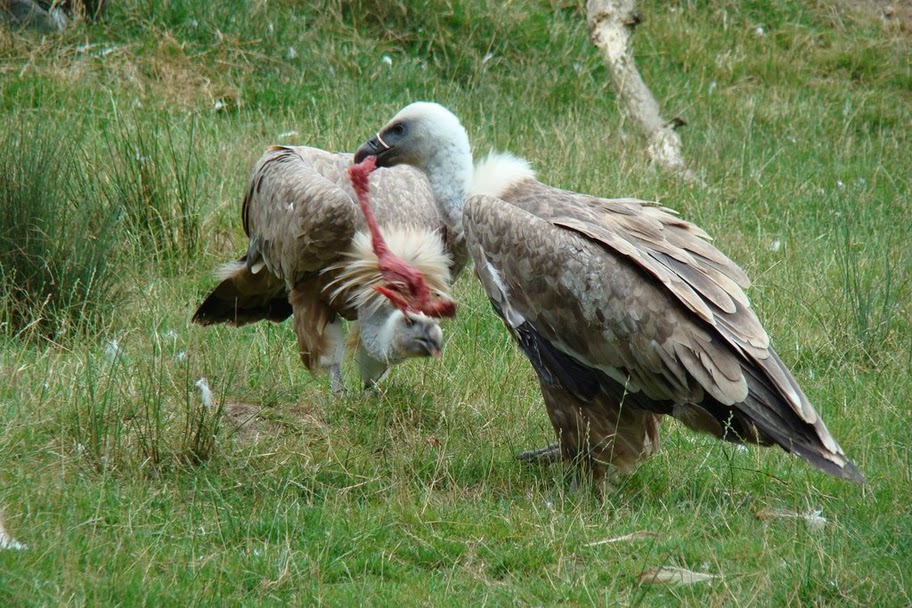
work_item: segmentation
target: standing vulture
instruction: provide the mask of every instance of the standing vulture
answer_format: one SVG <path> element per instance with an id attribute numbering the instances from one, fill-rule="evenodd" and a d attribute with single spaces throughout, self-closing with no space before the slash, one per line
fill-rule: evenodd
<path id="1" fill-rule="evenodd" d="M 604 199 L 555 188 L 537 181 L 527 162 L 509 155 L 493 155 L 474 168 L 467 134 L 454 114 L 433 102 L 409 104 L 356 152 L 355 161 L 376 155 L 378 166 L 412 165 L 426 173 L 452 233 L 463 234 L 479 277 L 493 307 L 535 369 L 563 458 L 587 464 L 598 478 L 610 471 L 625 473 L 657 449 L 659 415 L 671 415 L 689 427 L 732 442 L 778 445 L 833 476 L 861 483 L 864 476 L 844 454 L 774 350 L 742 291 L 750 282 L 738 266 L 709 243 L 707 233 L 662 206 L 634 199 Z M 549 458 L 557 454 L 556 447 L 526 454 L 527 458 Z"/>
<path id="2" fill-rule="evenodd" d="M 397 309 L 377 290 L 385 285 L 362 215 L 347 174 L 352 156 L 306 147 L 275 146 L 268 149 L 255 165 L 242 208 L 243 223 L 250 245 L 242 260 L 225 265 L 220 273 L 220 282 L 197 309 L 193 321 L 203 325 L 222 323 L 239 326 L 265 319 L 279 323 L 292 315 L 302 361 L 311 372 L 329 370 L 333 392 L 343 391 L 341 365 L 345 348 L 342 319 L 357 320 L 360 344 L 356 357 L 366 387 L 379 380 L 389 367 L 410 357 L 439 355 L 442 345 L 442 333 L 437 320 L 421 314 Z M 448 291 L 452 273 L 458 273 L 469 257 L 462 241 L 448 232 L 429 184 L 422 174 L 409 166 L 376 171 L 371 181 L 374 212 L 392 251 L 421 270 L 434 294 L 444 296 Z"/>

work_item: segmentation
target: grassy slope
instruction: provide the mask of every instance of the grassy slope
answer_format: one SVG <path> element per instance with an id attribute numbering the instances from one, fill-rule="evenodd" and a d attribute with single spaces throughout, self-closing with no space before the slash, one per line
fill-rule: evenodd
<path id="1" fill-rule="evenodd" d="M 107 184 L 137 137 L 173 143 L 158 166 L 190 166 L 192 201 L 205 238 L 195 255 L 152 255 L 141 234 L 126 231 L 118 259 L 127 299 L 91 340 L 50 343 L 5 335 L 0 350 L 0 506 L 7 529 L 29 549 L 0 552 L 0 604 L 210 604 L 224 603 L 515 604 L 902 605 L 912 601 L 912 481 L 910 477 L 911 249 L 905 212 L 910 208 L 910 40 L 863 13 L 829 3 L 646 2 L 636 46 L 641 69 L 668 114 L 686 117 L 685 153 L 709 185 L 692 190 L 649 170 L 637 140 L 622 132 L 604 71 L 587 42 L 583 15 L 572 3 L 444 3 L 326 2 L 312 9 L 289 3 L 131 1 L 112 6 L 109 22 L 42 41 L 0 33 L 0 124 L 9 129 L 38 119 L 80 129 L 88 173 Z M 839 441 L 871 480 L 865 490 L 832 480 L 774 450 L 741 452 L 666 424 L 663 450 L 602 501 L 568 487 L 560 467 L 534 471 L 513 461 L 514 452 L 550 441 L 551 433 L 529 367 L 512 347 L 470 275 L 457 285 L 462 307 L 442 363 L 419 362 L 396 369 L 380 394 L 331 398 L 325 379 L 312 380 L 298 364 L 289 326 L 205 329 L 188 324 L 212 268 L 244 249 L 237 210 L 249 167 L 264 146 L 281 140 L 350 151 L 401 105 L 417 98 L 435 98 L 461 114 L 478 151 L 503 147 L 528 157 L 549 183 L 595 193 L 659 199 L 704 226 L 756 281 L 750 295 L 775 343 Z M 192 429 L 218 422 L 201 404 L 192 383 L 206 376 L 225 409 L 213 453 L 196 465 Z M 640 586 L 636 577 L 644 568 L 675 565 L 722 575 L 714 584 L 680 588 Z M 760 508 L 820 509 L 829 522 L 821 534 L 793 521 L 757 521 Z M 593 542 L 638 530 L 659 532 L 656 539 L 589 546 Z M 123 355 L 110 363 L 103 344 L 116 337 Z"/>

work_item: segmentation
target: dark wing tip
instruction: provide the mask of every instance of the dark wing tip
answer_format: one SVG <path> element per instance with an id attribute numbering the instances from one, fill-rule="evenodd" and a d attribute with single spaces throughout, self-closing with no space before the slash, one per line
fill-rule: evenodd
<path id="1" fill-rule="evenodd" d="M 847 480 L 860 485 L 865 485 L 867 482 L 865 477 L 855 464 L 847 460 L 845 466 L 841 468 L 841 473 L 840 477 Z"/>
<path id="2" fill-rule="evenodd" d="M 844 464 L 837 463 L 820 453 L 799 449 L 794 447 L 790 449 L 786 448 L 824 472 L 834 477 L 862 485 L 866 484 L 866 478 L 855 464 L 843 456 Z"/>

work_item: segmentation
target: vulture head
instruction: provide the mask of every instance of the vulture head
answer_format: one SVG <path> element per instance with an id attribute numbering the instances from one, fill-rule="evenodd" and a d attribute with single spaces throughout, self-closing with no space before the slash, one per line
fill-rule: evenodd
<path id="1" fill-rule="evenodd" d="M 390 347 L 388 351 L 390 362 L 396 362 L 412 357 L 439 357 L 443 347 L 443 334 L 438 320 L 421 313 L 409 312 L 403 313 L 397 309 L 390 316 L 382 332 L 386 333 Z"/>
<path id="2" fill-rule="evenodd" d="M 425 172 L 436 192 L 445 198 L 452 197 L 460 202 L 469 188 L 472 177 L 472 155 L 467 133 L 456 116 L 444 107 L 434 102 L 415 102 L 402 109 L 373 137 L 363 144 L 355 154 L 354 161 L 359 163 L 369 156 L 376 157 L 377 167 L 389 167 L 402 164 L 407 164 Z"/>

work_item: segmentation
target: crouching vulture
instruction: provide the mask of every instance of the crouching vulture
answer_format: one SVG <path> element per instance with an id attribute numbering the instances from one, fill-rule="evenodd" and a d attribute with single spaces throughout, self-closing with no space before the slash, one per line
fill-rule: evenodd
<path id="1" fill-rule="evenodd" d="M 750 281 L 736 264 L 710 244 L 706 232 L 660 205 L 634 199 L 605 199 L 555 188 L 539 182 L 525 161 L 509 155 L 491 155 L 474 168 L 467 134 L 457 118 L 439 104 L 419 102 L 405 107 L 356 153 L 355 161 L 375 155 L 379 166 L 412 165 L 425 173 L 453 233 L 463 234 L 479 277 L 493 307 L 534 368 L 559 445 L 520 456 L 545 459 L 557 455 L 589 466 L 597 478 L 609 472 L 625 473 L 657 449 L 659 416 L 670 415 L 690 428 L 730 441 L 779 446 L 831 475 L 863 484 L 864 476 L 844 454 L 772 346 L 742 290 Z"/>
<path id="2" fill-rule="evenodd" d="M 243 225 L 250 244 L 242 260 L 225 265 L 219 274 L 220 282 L 197 309 L 193 321 L 203 325 L 222 323 L 239 326 L 262 320 L 280 322 L 292 316 L 302 361 L 311 372 L 329 371 L 333 392 L 343 391 L 341 368 L 345 347 L 343 319 L 356 320 L 357 364 L 366 387 L 379 380 L 392 365 L 411 357 L 439 355 L 444 341 L 438 319 L 397 306 L 383 295 L 387 285 L 347 172 L 352 163 L 350 154 L 334 153 L 307 147 L 275 146 L 268 149 L 254 167 L 242 208 Z M 390 250 L 420 270 L 435 297 L 445 298 L 452 278 L 469 260 L 462 237 L 448 233 L 433 191 L 424 176 L 412 167 L 400 167 L 374 172 L 371 179 L 373 208 Z"/>

